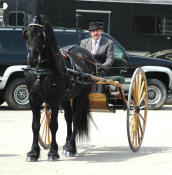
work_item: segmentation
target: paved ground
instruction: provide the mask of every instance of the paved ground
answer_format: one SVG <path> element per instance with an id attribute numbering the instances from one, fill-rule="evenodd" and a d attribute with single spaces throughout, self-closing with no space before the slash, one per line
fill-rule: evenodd
<path id="1" fill-rule="evenodd" d="M 109 175 L 113 174 L 122 175 L 150 175 L 171 175 L 172 173 L 172 106 L 165 106 L 162 110 L 154 111 L 149 111 L 146 131 L 144 141 L 140 151 L 136 153 L 133 153 L 128 146 L 126 127 L 126 113 L 122 110 L 118 110 L 116 114 L 104 112 L 93 112 L 92 115 L 98 128 L 97 130 L 93 125 L 91 128 L 91 138 L 89 142 L 78 143 L 78 155 L 73 158 L 65 158 L 62 154 L 62 147 L 65 141 L 66 129 L 65 120 L 64 122 L 63 114 L 60 114 L 59 119 L 59 130 L 57 138 L 60 147 L 59 149 L 60 159 L 56 162 L 47 162 L 47 150 L 41 149 L 41 156 L 38 162 L 34 163 L 25 162 L 26 154 L 30 149 L 32 140 L 31 123 L 31 111 L 14 111 L 10 110 L 5 106 L 0 106 L 0 175 L 34 175 L 38 174 L 47 175 L 70 175 L 68 174 L 77 175 L 93 175 Z"/>

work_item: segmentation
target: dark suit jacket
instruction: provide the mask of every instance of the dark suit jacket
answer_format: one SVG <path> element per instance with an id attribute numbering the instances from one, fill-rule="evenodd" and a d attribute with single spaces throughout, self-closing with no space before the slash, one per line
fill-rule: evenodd
<path id="1" fill-rule="evenodd" d="M 105 67 L 111 67 L 114 61 L 114 46 L 113 41 L 102 37 L 101 38 L 99 45 L 99 46 L 96 53 L 95 58 L 97 60 Z M 92 38 L 90 38 L 82 40 L 80 45 L 81 47 L 86 49 L 90 51 L 91 53 L 92 45 Z"/>

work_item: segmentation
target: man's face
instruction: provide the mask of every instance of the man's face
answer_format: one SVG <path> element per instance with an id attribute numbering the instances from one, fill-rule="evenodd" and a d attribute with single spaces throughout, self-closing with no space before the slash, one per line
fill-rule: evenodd
<path id="1" fill-rule="evenodd" d="M 102 30 L 100 29 L 96 29 L 98 30 L 94 30 L 90 31 L 90 34 L 94 40 L 98 40 L 100 37 L 102 33 Z"/>

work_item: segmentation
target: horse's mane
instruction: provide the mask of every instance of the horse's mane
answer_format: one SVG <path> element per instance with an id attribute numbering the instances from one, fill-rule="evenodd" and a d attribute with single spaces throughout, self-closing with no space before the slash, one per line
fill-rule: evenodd
<path id="1" fill-rule="evenodd" d="M 48 47 L 50 51 L 50 53 L 49 53 L 53 64 L 52 64 L 54 68 L 58 75 L 62 72 L 60 64 L 61 58 L 60 50 L 59 50 L 56 39 L 53 29 L 46 16 L 42 15 L 40 15 L 38 16 L 40 20 L 39 23 L 41 23 L 44 27 L 44 31 L 46 35 L 46 47 Z"/>

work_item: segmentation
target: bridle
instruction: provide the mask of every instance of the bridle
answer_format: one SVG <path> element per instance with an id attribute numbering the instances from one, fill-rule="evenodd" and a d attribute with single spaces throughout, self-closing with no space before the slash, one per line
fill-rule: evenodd
<path id="1" fill-rule="evenodd" d="M 45 47 L 46 46 L 45 41 L 46 43 L 46 34 L 44 30 L 45 30 L 45 27 L 43 25 L 35 23 L 32 23 L 28 25 L 28 27 L 33 26 L 35 26 L 41 28 L 41 30 L 43 37 L 43 44 L 42 49 L 39 53 L 37 60 L 38 60 L 38 65 L 36 66 L 40 65 L 40 64 L 45 62 L 49 60 L 45 58 L 42 58 L 41 60 L 41 53 Z M 28 48 L 28 51 L 32 49 L 33 48 Z"/>

